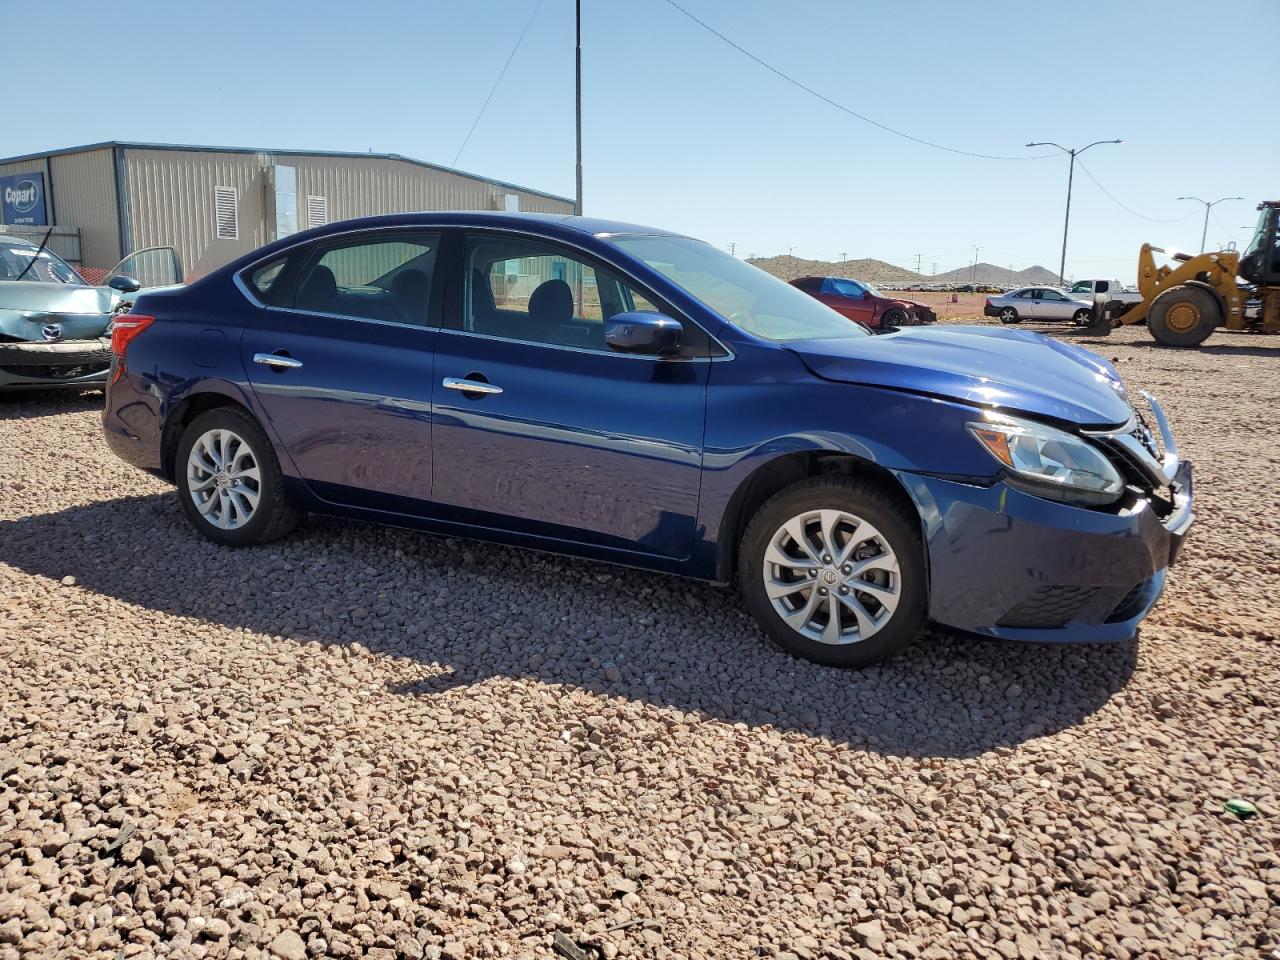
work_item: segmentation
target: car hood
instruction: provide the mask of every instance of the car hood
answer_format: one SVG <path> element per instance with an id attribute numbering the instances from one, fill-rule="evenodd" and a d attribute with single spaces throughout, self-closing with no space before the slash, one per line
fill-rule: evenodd
<path id="1" fill-rule="evenodd" d="M 793 341 L 786 344 L 817 376 L 834 381 L 866 385 L 941 397 L 1011 413 L 1023 413 L 1082 426 L 1100 427 L 1124 424 L 1132 414 L 1122 380 L 1112 364 L 1089 352 L 1030 331 L 1014 331 L 980 327 L 951 326 L 942 328 L 907 328 L 891 334 L 864 338 Z"/>
<path id="2" fill-rule="evenodd" d="M 118 301 L 120 294 L 108 287 L 22 280 L 24 281 L 0 281 L 0 310 L 43 311 L 68 314 L 99 314 L 110 313 Z"/>

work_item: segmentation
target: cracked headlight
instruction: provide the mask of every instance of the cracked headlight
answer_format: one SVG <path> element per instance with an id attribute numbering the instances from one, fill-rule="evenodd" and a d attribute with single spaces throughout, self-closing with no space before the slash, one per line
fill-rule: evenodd
<path id="1" fill-rule="evenodd" d="M 1109 504 L 1118 499 L 1125 485 L 1118 471 L 1100 451 L 1079 437 L 1040 423 L 1010 418 L 994 418 L 985 422 L 970 422 L 966 426 L 978 443 L 1010 472 L 1011 480 L 1034 494 L 1073 504 L 1094 505 Z"/>

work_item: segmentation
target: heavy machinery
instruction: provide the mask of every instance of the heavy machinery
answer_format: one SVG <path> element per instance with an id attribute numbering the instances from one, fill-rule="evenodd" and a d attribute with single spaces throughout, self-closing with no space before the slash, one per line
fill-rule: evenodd
<path id="1" fill-rule="evenodd" d="M 1145 320 L 1154 339 L 1168 346 L 1190 347 L 1202 343 L 1219 325 L 1229 330 L 1257 329 L 1269 333 L 1280 333 L 1280 201 L 1264 201 L 1258 205 L 1259 217 L 1255 234 L 1243 255 L 1232 249 L 1192 256 L 1144 244 L 1139 257 L 1138 285 L 1143 301 L 1131 306 L 1108 298 L 1105 292 L 1096 294 L 1093 323 L 1088 326 L 1088 333 L 1106 335 L 1116 326 L 1134 324 Z M 1247 316 L 1246 305 L 1252 298 L 1261 301 L 1256 317 Z M 1166 254 L 1176 265 L 1155 265 L 1155 253 Z M 1237 278 L 1245 280 L 1252 288 L 1240 285 Z"/>

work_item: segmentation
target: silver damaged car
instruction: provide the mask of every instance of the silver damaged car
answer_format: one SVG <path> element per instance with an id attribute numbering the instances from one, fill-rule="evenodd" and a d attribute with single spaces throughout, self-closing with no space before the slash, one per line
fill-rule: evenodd
<path id="1" fill-rule="evenodd" d="M 174 249 L 167 247 L 149 248 L 129 255 L 111 271 L 104 286 L 89 285 L 70 265 L 42 246 L 24 239 L 0 233 L 0 389 L 47 387 L 91 387 L 105 382 L 110 361 L 110 326 L 115 316 L 129 307 L 139 289 L 173 285 L 181 281 L 181 267 Z"/>

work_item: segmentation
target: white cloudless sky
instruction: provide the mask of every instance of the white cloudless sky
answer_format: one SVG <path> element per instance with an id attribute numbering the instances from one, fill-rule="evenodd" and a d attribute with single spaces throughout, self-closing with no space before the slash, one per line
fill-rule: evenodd
<path id="1" fill-rule="evenodd" d="M 1025 142 L 1050 139 L 1071 147 L 1118 136 L 1126 143 L 1094 147 L 1082 161 L 1125 211 L 1076 166 L 1067 273 L 1132 279 L 1142 241 L 1198 250 L 1204 209 L 1177 196 L 1245 197 L 1213 208 L 1208 244 L 1245 243 L 1258 200 L 1280 197 L 1280 126 L 1272 116 L 1280 1 L 1238 0 L 1226 17 L 1194 0 L 1056 3 L 835 0 L 679 0 L 690 12 L 784 72 L 854 111 L 922 138 L 978 153 L 1031 156 Z M 797 89 L 712 36 L 662 0 L 584 0 L 584 196 L 586 213 L 680 230 L 749 256 L 786 253 L 822 259 L 870 257 L 938 273 L 978 259 L 1019 269 L 1038 263 L 1056 270 L 1061 247 L 1068 158 L 1000 162 L 959 156 L 892 136 Z M 393 152 L 450 165 L 538 0 L 381 0 L 293 3 L 134 0 L 107 11 L 89 0 L 63 0 L 35 18 L 43 41 L 13 45 L 18 17 L 0 10 L 11 55 L 29 59 L 20 94 L 11 90 L 0 131 L 0 157 L 111 139 L 238 146 Z M 544 0 L 457 167 L 566 196 L 574 193 L 573 1 Z"/>

